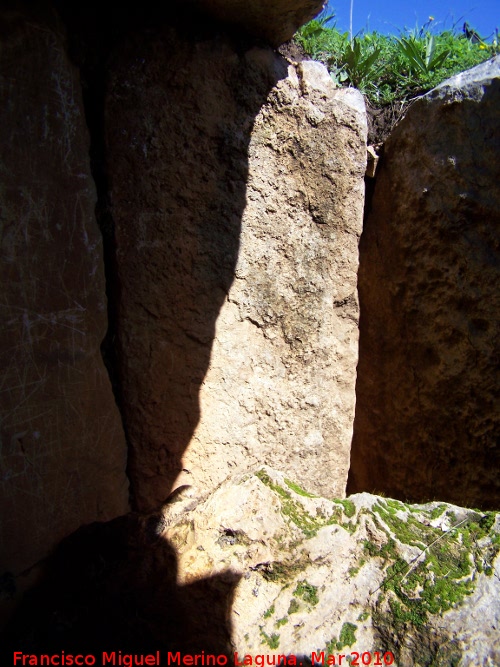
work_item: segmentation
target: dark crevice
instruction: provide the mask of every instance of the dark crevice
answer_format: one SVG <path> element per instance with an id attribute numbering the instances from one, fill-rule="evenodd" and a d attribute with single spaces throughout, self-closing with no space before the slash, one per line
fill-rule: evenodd
<path id="1" fill-rule="evenodd" d="M 147 2 L 124 12 L 121 5 L 112 2 L 105 6 L 90 3 L 69 5 L 61 0 L 55 0 L 55 5 L 67 31 L 69 56 L 80 72 L 84 110 L 90 138 L 90 165 L 98 199 L 95 209 L 96 220 L 102 235 L 107 304 L 108 329 L 101 345 L 101 354 L 110 379 L 114 395 L 121 417 L 128 449 L 127 466 L 127 475 L 130 481 L 130 504 L 133 509 L 138 509 L 134 497 L 134 486 L 130 475 L 131 459 L 131 450 L 124 413 L 123 380 L 121 376 L 118 339 L 119 304 L 122 289 L 117 268 L 115 230 L 110 198 L 106 136 L 105 108 L 108 84 L 108 63 L 124 40 L 131 39 L 141 41 L 146 36 L 151 40 L 167 24 L 174 27 L 179 35 L 194 41 L 207 39 L 224 33 L 224 25 L 216 23 L 206 15 L 193 16 L 192 11 L 180 5 L 166 7 Z M 250 47 L 259 44 L 258 40 L 249 37 L 233 27 L 231 31 L 231 40 L 233 48 L 241 57 Z M 237 86 L 234 92 L 236 100 L 239 92 Z"/>
<path id="2" fill-rule="evenodd" d="M 80 75 L 85 116 L 90 138 L 90 166 L 96 189 L 97 201 L 95 210 L 97 223 L 102 234 L 108 316 L 108 330 L 101 346 L 102 356 L 110 377 L 117 402 L 120 406 L 119 386 L 115 353 L 113 347 L 116 323 L 116 307 L 119 288 L 116 283 L 115 258 L 114 224 L 109 205 L 109 194 L 105 144 L 104 110 L 106 91 L 106 64 L 112 48 L 112 18 L 109 13 L 98 14 L 91 11 L 85 12 L 73 7 L 70 11 L 65 3 L 56 2 L 61 16 L 66 25 L 69 41 L 68 48 L 70 57 L 80 70 Z"/>
<path id="3" fill-rule="evenodd" d="M 151 516 L 132 513 L 107 522 L 83 526 L 61 542 L 47 558 L 37 584 L 27 591 L 0 636 L 0 651 L 23 651 L 30 654 L 66 651 L 94 654 L 104 651 L 163 653 L 173 650 L 191 654 L 206 651 L 230 659 L 231 605 L 239 576 L 226 571 L 180 586 L 177 582 L 177 552 L 163 534 L 163 515 L 156 513 Z M 131 11 L 109 5 L 73 4 L 55 0 L 54 4 L 67 30 L 69 55 L 80 72 L 85 116 L 90 138 L 90 164 L 97 194 L 96 219 L 102 235 L 106 285 L 108 328 L 101 350 L 123 423 L 124 409 L 118 339 L 118 319 L 122 287 L 118 279 L 114 222 L 111 208 L 105 118 L 109 63 L 120 44 L 132 32 L 140 38 L 160 30 L 162 20 L 172 11 L 171 7 L 155 11 L 147 2 Z M 215 31 L 204 18 L 198 23 L 180 12 L 175 18 L 168 17 L 185 35 L 202 37 Z M 234 95 L 244 104 L 245 72 L 242 64 Z M 3 592 L 14 595 L 16 582 L 10 574 L 0 582 Z M 226 233 L 236 258 L 239 226 L 235 225 Z M 234 39 L 237 53 L 244 53 L 250 43 L 238 35 Z M 244 199 L 244 187 L 236 199 L 238 208 Z M 233 273 L 232 269 L 222 276 L 228 284 Z M 124 422 L 127 440 L 130 468 L 130 447 Z M 225 172 L 218 179 L 226 183 Z M 203 348 L 199 358 L 207 356 Z M 247 113 L 256 113 L 251 106 Z M 214 313 L 218 304 L 211 304 Z M 268 95 L 265 87 L 262 98 Z"/>
<path id="4" fill-rule="evenodd" d="M 110 209 L 108 176 L 105 141 L 105 103 L 107 83 L 107 63 L 113 48 L 126 26 L 115 23 L 112 6 L 106 11 L 97 12 L 97 8 L 72 6 L 57 0 L 55 4 L 66 27 L 68 38 L 68 52 L 71 59 L 79 69 L 84 111 L 90 140 L 89 152 L 91 173 L 95 184 L 97 199 L 95 210 L 96 221 L 102 236 L 107 308 L 107 330 L 101 345 L 101 354 L 110 379 L 113 392 L 120 414 L 128 450 L 128 441 L 125 422 L 123 418 L 123 404 L 116 342 L 120 288 L 116 266 L 116 249 L 113 217 Z M 130 485 L 129 503 L 134 506 L 132 485 Z"/>

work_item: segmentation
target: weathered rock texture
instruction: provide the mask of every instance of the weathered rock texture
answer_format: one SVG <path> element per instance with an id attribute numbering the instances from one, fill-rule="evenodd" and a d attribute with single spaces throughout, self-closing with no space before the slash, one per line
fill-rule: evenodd
<path id="1" fill-rule="evenodd" d="M 448 81 L 416 102 L 387 142 L 361 241 L 359 283 L 361 310 L 360 360 L 358 369 L 357 402 L 349 491 L 376 490 L 404 499 L 419 500 L 438 498 L 467 505 L 494 508 L 500 505 L 499 379 L 500 249 L 500 117 L 500 61 L 499 57 Z"/>
<path id="2" fill-rule="evenodd" d="M 299 27 L 311 19 L 320 12 L 326 2 L 322 0 L 187 0 L 191 4 L 197 9 L 201 9 L 217 19 L 226 22 L 240 26 L 246 31 L 267 41 L 274 46 L 278 46 L 291 38 Z M 186 0 L 181 0 L 185 4 Z"/>
<path id="3" fill-rule="evenodd" d="M 443 503 L 413 506 L 363 493 L 336 502 L 306 493 L 282 475 L 268 468 L 231 478 L 200 504 L 186 496 L 166 505 L 159 513 L 143 517 L 135 515 L 80 530 L 62 545 L 51 565 L 52 576 L 25 605 L 6 637 L 7 645 L 36 652 L 50 643 L 68 649 L 84 645 L 86 651 L 102 651 L 118 645 L 122 651 L 180 651 L 184 653 L 226 654 L 233 665 L 235 650 L 242 665 L 244 655 L 258 656 L 292 655 L 311 660 L 313 651 L 328 664 L 348 664 L 345 656 L 371 653 L 372 663 L 383 660 L 401 667 L 498 665 L 500 660 L 500 513 L 479 513 Z"/>
<path id="4" fill-rule="evenodd" d="M 78 75 L 65 54 L 64 37 L 53 16 L 2 10 L 0 18 L 2 41 L 0 68 L 0 132 L 2 185 L 0 362 L 1 378 L 0 542 L 2 546 L 0 572 L 7 569 L 16 575 L 45 555 L 59 540 L 85 522 L 108 519 L 128 510 L 123 429 L 100 354 L 100 344 L 106 332 L 106 303 L 100 235 L 94 217 L 95 192 L 89 169 L 88 144 Z"/>
<path id="5" fill-rule="evenodd" d="M 163 652 L 162 665 L 167 663 L 166 651 L 222 655 L 229 650 L 231 638 L 230 620 L 234 590 L 240 578 L 238 574 L 226 570 L 178 584 L 177 551 L 162 535 L 166 524 L 160 514 L 149 516 L 130 514 L 105 523 L 96 523 L 82 527 L 62 542 L 47 562 L 45 576 L 26 596 L 2 632 L 0 627 L 0 657 L 5 655 L 4 664 L 12 662 L 13 651 L 23 650 L 30 653 L 46 653 L 50 649 L 96 654 L 120 650 L 122 654 Z"/>
<path id="6" fill-rule="evenodd" d="M 360 493 L 345 500 L 331 501 L 306 493 L 279 473 L 267 468 L 228 480 L 208 500 L 191 509 L 189 499 L 163 508 L 163 534 L 176 548 L 178 556 L 178 583 L 183 586 L 209 573 L 217 577 L 228 571 L 240 578 L 235 590 L 231 618 L 233 647 L 240 655 L 273 654 L 310 656 L 314 649 L 335 655 L 369 651 L 392 652 L 399 667 L 435 664 L 460 665 L 497 664 L 500 659 L 500 514 L 478 512 L 435 502 L 420 507 Z"/>
<path id="7" fill-rule="evenodd" d="M 237 52 L 227 40 L 200 35 L 194 42 L 167 30 L 154 41 L 126 46 L 115 58 L 106 110 L 111 210 L 116 228 L 117 264 L 121 291 L 118 322 L 125 421 L 132 450 L 129 469 L 138 508 L 149 509 L 163 501 L 175 483 L 193 485 L 200 490 L 213 488 L 231 472 L 263 461 L 280 466 L 309 488 L 321 489 L 324 494 L 344 494 L 353 421 L 358 312 L 356 274 L 364 189 L 366 124 L 361 97 L 351 91 L 336 91 L 324 67 L 306 62 L 295 69 L 270 50 L 259 49 Z"/>
<path id="8" fill-rule="evenodd" d="M 210 366 L 200 391 L 201 420 L 182 462 L 190 472 L 181 478 L 186 484 L 192 478 L 209 486 L 220 482 L 231 468 L 240 469 L 263 461 L 283 469 L 309 489 L 328 495 L 344 496 L 353 423 L 355 370 L 357 361 L 358 315 L 356 275 L 364 190 L 365 146 L 364 108 L 351 107 L 348 103 L 362 101 L 359 95 L 334 90 L 326 70 L 318 63 L 303 63 L 297 70 L 290 66 L 287 78 L 276 86 L 255 121 L 249 145 L 249 175 L 235 279 L 217 321 Z M 218 466 L 206 466 L 206 455 Z"/>

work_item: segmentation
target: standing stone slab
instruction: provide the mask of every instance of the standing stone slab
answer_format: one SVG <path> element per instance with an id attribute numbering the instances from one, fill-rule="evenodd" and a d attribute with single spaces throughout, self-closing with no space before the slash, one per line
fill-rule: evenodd
<path id="1" fill-rule="evenodd" d="M 358 316 L 357 283 L 358 243 L 362 220 L 366 147 L 364 111 L 361 95 L 335 91 L 325 67 L 310 61 L 288 69 L 288 75 L 275 86 L 255 120 L 248 151 L 249 174 L 235 278 L 218 318 L 209 369 L 200 390 L 201 419 L 183 461 L 190 473 L 182 476 L 184 484 L 192 477 L 216 485 L 231 470 L 265 462 L 284 471 L 310 491 L 332 496 L 344 496 L 348 470 L 355 399 L 354 391 L 358 348 Z M 208 455 L 212 464 L 208 467 L 204 460 Z"/>
<path id="2" fill-rule="evenodd" d="M 414 502 L 435 497 L 461 504 L 494 508 L 500 505 L 499 319 L 500 309 L 500 61 L 498 57 L 445 82 L 415 103 L 386 144 L 382 168 L 377 176 L 375 191 L 361 243 L 359 280 L 361 311 L 361 329 L 357 405 L 349 491 L 376 490 Z"/>
<path id="3" fill-rule="evenodd" d="M 108 519 L 128 510 L 123 431 L 105 367 L 100 356 L 100 344 L 107 330 L 106 302 L 100 234 L 95 222 L 94 209 L 96 198 L 89 166 L 89 141 L 85 123 L 78 75 L 66 56 L 63 36 L 54 18 L 3 11 L 0 16 L 2 47 L 0 64 L 1 226 L 1 316 L 0 325 L 1 411 L 0 504 L 2 508 L 0 527 L 1 560 L 0 573 L 6 569 L 17 574 L 41 558 L 62 538 L 84 523 Z"/>
<path id="4" fill-rule="evenodd" d="M 264 462 L 279 466 L 310 490 L 341 496 L 345 490 L 353 419 L 358 310 L 356 288 L 358 240 L 361 229 L 366 148 L 366 122 L 361 97 L 335 89 L 325 69 L 314 62 L 292 67 L 269 49 L 236 50 L 229 41 L 204 35 L 192 41 L 169 30 L 154 42 L 130 44 L 114 56 L 107 106 L 107 135 L 111 210 L 116 228 L 118 280 L 121 292 L 118 324 L 125 420 L 131 446 L 130 471 L 137 506 L 145 510 L 162 502 L 174 485 L 189 484 L 201 491 L 215 487 L 232 471 Z"/>

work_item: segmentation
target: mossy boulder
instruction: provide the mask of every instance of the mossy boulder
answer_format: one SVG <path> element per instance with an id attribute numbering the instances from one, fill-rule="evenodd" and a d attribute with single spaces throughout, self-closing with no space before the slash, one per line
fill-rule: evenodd
<path id="1" fill-rule="evenodd" d="M 498 663 L 500 639 L 500 513 L 477 511 L 437 502 L 417 506 L 364 493 L 345 499 L 327 499 L 307 493 L 279 472 L 265 466 L 255 471 L 229 479 L 204 501 L 184 512 L 181 504 L 173 517 L 171 507 L 166 507 L 166 538 L 179 545 L 176 535 L 191 521 L 191 541 L 179 551 L 179 575 L 186 583 L 205 573 L 235 572 L 241 577 L 235 591 L 231 614 L 233 644 L 239 655 L 282 654 L 311 658 L 313 652 L 334 656 L 376 651 L 393 654 L 396 665 L 441 665 Z M 223 535 L 238 535 L 238 540 L 220 540 Z"/>

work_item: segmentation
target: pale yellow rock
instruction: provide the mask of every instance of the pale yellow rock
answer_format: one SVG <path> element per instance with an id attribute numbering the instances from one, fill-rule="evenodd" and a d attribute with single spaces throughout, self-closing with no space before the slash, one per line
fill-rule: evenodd
<path id="1" fill-rule="evenodd" d="M 267 467 L 246 474 L 233 476 L 196 507 L 179 514 L 162 536 L 177 546 L 179 568 L 178 581 L 181 586 L 206 577 L 234 577 L 236 584 L 230 613 L 231 645 L 239 655 L 290 655 L 310 657 L 313 651 L 333 655 L 338 665 L 338 656 L 378 651 L 402 667 L 430 664 L 470 664 L 496 664 L 500 634 L 500 514 L 483 515 L 475 511 L 438 502 L 413 506 L 362 492 L 342 502 L 309 495 L 279 472 Z"/>
<path id="2" fill-rule="evenodd" d="M 164 34 L 142 46 L 125 46 L 113 59 L 107 105 L 107 135 L 111 212 L 115 224 L 117 273 L 120 290 L 117 327 L 124 416 L 131 453 L 128 467 L 137 508 L 145 511 L 160 506 L 175 487 L 190 484 L 198 496 L 212 490 L 230 474 L 264 463 L 279 467 L 309 490 L 340 497 L 345 493 L 354 415 L 358 335 L 357 269 L 358 243 L 362 227 L 367 126 L 362 94 L 336 90 L 327 70 L 317 62 L 292 66 L 268 48 L 253 48 L 240 54 L 221 36 L 195 45 L 169 28 Z"/>
<path id="3" fill-rule="evenodd" d="M 374 178 L 376 173 L 377 166 L 379 161 L 379 156 L 376 152 L 375 148 L 372 146 L 367 146 L 367 165 L 366 176 L 370 178 Z"/>
<path id="4" fill-rule="evenodd" d="M 231 471 L 264 463 L 283 469 L 307 489 L 328 496 L 344 496 L 347 476 L 355 399 L 354 389 L 357 358 L 357 246 L 362 223 L 365 128 L 364 114 L 339 96 L 326 69 L 320 63 L 307 62 L 288 69 L 288 77 L 277 84 L 256 119 L 249 147 L 249 168 L 246 206 L 243 214 L 236 277 L 218 317 L 210 364 L 200 391 L 201 419 L 183 458 L 183 467 L 191 472 L 180 475 L 178 484 L 189 480 L 196 486 L 209 489 L 222 481 Z M 356 92 L 358 104 L 363 98 Z"/>

